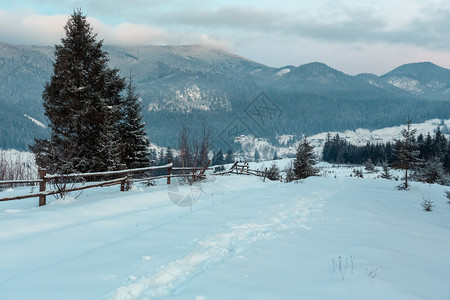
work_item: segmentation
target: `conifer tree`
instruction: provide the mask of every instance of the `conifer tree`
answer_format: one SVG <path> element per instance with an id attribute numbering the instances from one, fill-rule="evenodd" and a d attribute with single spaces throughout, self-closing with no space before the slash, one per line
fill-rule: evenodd
<path id="1" fill-rule="evenodd" d="M 228 164 L 233 163 L 234 161 L 233 157 L 233 153 L 231 149 L 229 149 L 228 148 L 227 153 L 225 157 L 225 163 Z"/>
<path id="2" fill-rule="evenodd" d="M 166 162 L 163 164 L 167 164 L 169 160 L 173 163 L 174 161 L 174 157 L 173 152 L 170 146 L 169 148 L 168 146 L 164 160 Z"/>
<path id="3" fill-rule="evenodd" d="M 66 36 L 61 39 L 61 44 L 55 46 L 55 53 L 54 72 L 49 82 L 45 84 L 43 95 L 43 103 L 46 115 L 50 121 L 51 137 L 50 141 L 37 141 L 31 148 L 38 158 L 44 165 L 39 166 L 48 168 L 50 172 L 57 173 L 103 171 L 107 163 L 98 161 L 105 158 L 105 153 L 118 152 L 118 144 L 110 142 L 105 144 L 105 138 L 114 135 L 118 127 L 110 123 L 119 119 L 120 115 L 110 115 L 118 113 L 122 100 L 121 93 L 125 87 L 125 80 L 118 75 L 118 70 L 108 68 L 107 52 L 102 50 L 102 41 L 97 41 L 91 27 L 80 10 L 75 10 L 64 27 Z"/>
<path id="4" fill-rule="evenodd" d="M 310 144 L 310 143 L 305 136 L 299 144 L 297 150 L 296 157 L 294 161 L 294 171 L 296 178 L 303 179 L 308 177 L 317 175 L 318 171 L 316 167 L 315 169 L 316 162 L 314 158 L 314 146 Z"/>
<path id="5" fill-rule="evenodd" d="M 416 175 L 418 180 L 422 182 L 431 183 L 446 184 L 446 181 L 444 173 L 444 168 L 439 158 L 435 157 L 435 158 L 425 162 L 422 167 L 417 170 L 415 175 Z"/>
<path id="6" fill-rule="evenodd" d="M 444 158 L 447 146 L 447 141 L 445 137 L 445 136 L 440 129 L 440 127 L 438 127 L 435 133 L 435 136 L 433 142 L 433 152 L 434 156 L 440 158 L 438 159 L 442 159 Z"/>
<path id="7" fill-rule="evenodd" d="M 297 178 L 296 177 L 294 170 L 293 164 L 292 160 L 285 168 L 284 170 L 285 174 L 285 182 L 289 182 L 288 183 L 293 181 Z"/>
<path id="8" fill-rule="evenodd" d="M 423 149 L 423 153 L 421 157 L 425 160 L 429 160 L 432 158 L 434 149 L 433 148 L 433 139 L 430 134 L 431 133 L 428 133 L 424 141 Z"/>
<path id="9" fill-rule="evenodd" d="M 259 151 L 256 149 L 255 148 L 254 156 L 254 160 L 255 162 L 259 162 L 261 158 Z"/>
<path id="10" fill-rule="evenodd" d="M 386 163 L 384 163 L 382 167 L 383 169 L 383 170 L 380 176 L 381 178 L 388 179 L 390 180 L 392 177 L 390 173 L 388 164 Z"/>
<path id="11" fill-rule="evenodd" d="M 396 140 L 396 147 L 395 151 L 397 160 L 391 165 L 396 169 L 400 169 L 405 170 L 405 180 L 404 185 L 401 186 L 402 189 L 408 189 L 408 172 L 414 165 L 418 161 L 420 152 L 419 151 L 417 145 L 415 141 L 415 136 L 416 130 L 411 128 L 411 121 L 408 117 L 407 123 L 407 127 L 402 129 L 402 133 L 401 134 L 403 138 L 402 140 Z"/>
<path id="12" fill-rule="evenodd" d="M 446 173 L 450 174 L 450 141 L 449 141 L 447 146 L 447 150 L 445 155 L 444 158 L 444 164 L 443 162 L 444 169 L 446 172 Z"/>
<path id="13" fill-rule="evenodd" d="M 218 149 L 220 150 L 218 152 L 214 154 L 211 165 L 223 165 L 225 163 L 225 159 L 223 155 L 222 149 Z"/>
<path id="14" fill-rule="evenodd" d="M 158 165 L 160 166 L 165 165 L 167 164 L 166 155 L 163 148 L 161 148 L 159 153 L 158 156 Z"/>
<path id="15" fill-rule="evenodd" d="M 370 158 L 366 161 L 365 165 L 365 169 L 370 172 L 374 172 L 375 171 L 375 167 L 371 159 Z"/>
<path id="16" fill-rule="evenodd" d="M 150 143 L 145 130 L 145 123 L 142 122 L 142 118 L 140 98 L 139 94 L 136 93 L 131 74 L 130 75 L 126 89 L 126 97 L 125 97 L 122 109 L 122 117 L 119 123 L 120 131 L 121 135 L 120 139 L 121 157 L 122 162 L 129 168 L 140 168 L 149 166 L 150 163 L 149 158 L 149 145 Z"/>

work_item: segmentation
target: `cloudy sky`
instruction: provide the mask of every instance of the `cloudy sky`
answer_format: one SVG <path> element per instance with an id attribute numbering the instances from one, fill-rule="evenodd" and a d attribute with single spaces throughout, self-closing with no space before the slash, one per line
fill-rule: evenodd
<path id="1" fill-rule="evenodd" d="M 366 72 L 381 75 L 402 64 L 423 61 L 429 61 L 450 69 L 450 1 L 446 0 L 282 0 L 275 1 L 263 0 L 240 0 L 216 1 L 194 0 L 97 0 L 90 1 L 56 0 L 0 0 L 0 41 L 28 45 L 55 45 L 64 35 L 63 27 L 74 8 L 82 8 L 97 35 L 106 44 L 134 45 L 203 44 L 217 47 L 273 67 L 292 65 L 297 66 L 309 62 L 318 61 L 351 75 Z"/>

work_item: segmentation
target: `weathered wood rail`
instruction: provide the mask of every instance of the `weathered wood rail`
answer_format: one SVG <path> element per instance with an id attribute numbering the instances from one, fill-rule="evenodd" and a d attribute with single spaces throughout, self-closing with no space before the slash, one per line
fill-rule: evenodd
<path id="1" fill-rule="evenodd" d="M 219 173 L 214 173 L 211 175 L 224 175 L 228 174 L 247 175 L 251 175 L 261 177 L 262 177 L 264 181 L 267 177 L 267 169 L 266 167 L 264 171 L 260 170 L 256 170 L 250 169 L 248 162 L 241 163 L 237 162 L 236 161 L 228 171 L 218 172 Z"/>
<path id="2" fill-rule="evenodd" d="M 91 184 L 68 188 L 63 190 L 64 193 L 67 193 L 91 188 L 115 185 L 121 185 L 120 190 L 125 191 L 126 182 L 132 180 L 132 176 L 135 174 L 158 170 L 167 170 L 167 175 L 157 176 L 152 177 L 140 178 L 136 181 L 149 181 L 159 179 L 167 178 L 167 184 L 171 184 L 171 178 L 182 177 L 192 177 L 194 180 L 205 176 L 204 173 L 207 170 L 210 160 L 205 168 L 186 167 L 188 168 L 173 167 L 173 165 L 169 160 L 167 165 L 150 167 L 103 172 L 81 173 L 63 174 L 47 174 L 45 168 L 38 171 L 39 179 L 29 180 L 16 180 L 0 181 L 0 185 L 35 184 L 39 184 L 39 193 L 0 198 L 0 202 L 5 201 L 17 200 L 36 197 L 39 198 L 39 206 L 46 205 L 46 197 L 50 195 L 60 194 L 62 190 L 47 190 L 47 186 L 50 181 L 63 180 L 69 182 L 74 182 L 78 179 L 101 178 L 108 178 L 120 176 L 121 177 L 103 181 L 95 181 Z M 174 172 L 180 172 L 181 170 L 185 174 L 174 174 Z"/>
<path id="3" fill-rule="evenodd" d="M 230 173 L 240 174 L 247 175 L 252 175 L 265 178 L 267 177 L 267 169 L 266 167 L 264 171 L 262 170 L 258 170 L 250 169 L 249 164 L 246 162 L 242 163 L 244 164 L 235 163 L 231 169 L 230 168 Z"/>
<path id="4" fill-rule="evenodd" d="M 39 198 L 39 206 L 46 205 L 46 197 L 51 195 L 60 194 L 62 190 L 47 190 L 47 186 L 49 182 L 59 180 L 64 180 L 68 182 L 76 182 L 77 179 L 120 177 L 102 181 L 91 181 L 91 184 L 71 187 L 63 190 L 66 193 L 99 187 L 102 187 L 120 184 L 120 190 L 125 192 L 125 186 L 127 181 L 148 181 L 167 178 L 167 184 L 171 184 L 171 178 L 184 177 L 191 178 L 193 182 L 206 177 L 205 172 L 212 169 L 208 168 L 211 161 L 209 161 L 205 167 L 174 167 L 170 160 L 167 165 L 150 167 L 103 172 L 63 174 L 47 174 L 45 168 L 38 171 L 39 179 L 29 180 L 18 180 L 0 181 L 0 185 L 33 184 L 39 184 L 39 192 L 33 194 L 21 195 L 12 197 L 0 198 L 0 202 L 5 201 L 17 200 L 36 197 Z M 267 178 L 267 168 L 263 171 L 250 169 L 248 162 L 241 163 L 237 162 L 227 171 L 210 174 L 213 175 L 224 175 L 231 174 L 252 175 Z M 134 174 L 167 169 L 167 175 L 148 177 L 133 179 L 132 177 Z M 183 172 L 177 174 L 175 172 Z"/>

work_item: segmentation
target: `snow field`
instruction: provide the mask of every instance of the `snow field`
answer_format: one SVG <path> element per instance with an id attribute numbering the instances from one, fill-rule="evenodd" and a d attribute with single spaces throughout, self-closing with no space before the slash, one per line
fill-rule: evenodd
<path id="1" fill-rule="evenodd" d="M 117 186 L 87 190 L 77 197 L 62 201 L 48 197 L 49 205 L 37 208 L 37 198 L 0 203 L 0 244 L 2 251 L 0 258 L 0 299 L 290 299 L 449 299 L 448 273 L 450 266 L 450 205 L 444 195 L 446 187 L 413 183 L 411 191 L 399 191 L 394 188 L 399 182 L 377 179 L 367 173 L 363 179 L 350 177 L 351 168 L 333 168 L 329 165 L 320 164 L 330 172 L 324 177 L 309 178 L 298 183 L 264 182 L 257 177 L 238 175 L 214 177 L 196 188 L 202 192 L 193 208 L 176 206 L 170 198 L 168 186 L 161 182 L 155 187 L 137 186 L 129 192 L 120 193 Z M 436 206 L 432 212 L 424 212 L 420 204 L 424 197 L 430 197 Z M 30 188 L 18 188 L 0 193 L 26 193 Z M 178 186 L 181 195 L 191 192 L 190 186 Z M 283 170 L 286 161 L 276 161 Z"/>

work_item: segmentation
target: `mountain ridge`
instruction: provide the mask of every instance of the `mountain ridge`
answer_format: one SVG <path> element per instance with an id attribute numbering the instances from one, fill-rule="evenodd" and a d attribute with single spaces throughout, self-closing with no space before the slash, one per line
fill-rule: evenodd
<path id="1" fill-rule="evenodd" d="M 233 120 L 238 120 L 242 126 L 239 133 L 271 138 L 278 134 L 312 134 L 320 132 L 353 129 L 360 127 L 371 128 L 399 125 L 408 113 L 417 121 L 435 118 L 446 118 L 450 112 L 447 101 L 450 91 L 450 71 L 431 63 L 415 63 L 403 65 L 381 76 L 370 74 L 349 75 L 318 61 L 297 66 L 288 65 L 280 68 L 273 68 L 214 47 L 198 45 L 172 46 L 119 46 L 105 45 L 104 50 L 108 52 L 110 66 L 119 69 L 122 77 L 131 75 L 142 100 L 144 118 L 150 138 L 157 144 L 176 146 L 177 134 L 183 123 L 199 128 L 203 122 L 209 124 L 217 147 L 228 147 L 231 136 L 223 137 L 223 131 L 233 125 Z M 36 127 L 24 114 L 45 124 L 41 95 L 45 82 L 49 80 L 53 70 L 53 48 L 49 46 L 28 46 L 14 45 L 0 42 L 0 106 L 0 147 L 24 149 L 36 137 L 49 136 L 45 129 Z M 265 124 L 250 114 L 253 110 L 249 109 L 262 93 L 280 110 L 278 115 L 267 115 Z M 16 131 L 27 132 L 24 136 L 16 134 L 17 140 L 9 136 Z"/>

